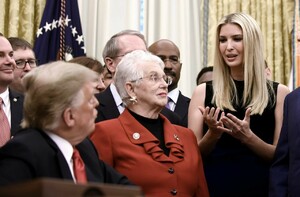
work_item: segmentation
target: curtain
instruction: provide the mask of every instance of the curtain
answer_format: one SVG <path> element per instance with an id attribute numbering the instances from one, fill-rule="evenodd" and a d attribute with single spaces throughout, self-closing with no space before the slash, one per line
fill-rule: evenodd
<path id="1" fill-rule="evenodd" d="M 33 44 L 36 36 L 36 32 L 38 28 L 44 8 L 46 0 L 0 0 L 0 21 L 2 21 L 0 24 L 0 32 L 4 34 L 4 36 L 9 37 L 18 37 L 22 38 L 26 40 L 30 43 Z"/>
<path id="2" fill-rule="evenodd" d="M 255 18 L 260 25 L 263 33 L 265 45 L 265 57 L 268 64 L 272 71 L 273 80 L 286 84 L 290 76 L 290 72 L 294 55 L 292 52 L 293 36 L 292 38 L 294 9 L 295 4 L 294 0 L 191 0 L 187 1 L 179 0 L 166 0 L 160 1 L 148 0 L 78 0 L 85 45 L 87 51 L 87 55 L 96 58 L 103 63 L 102 56 L 102 50 L 107 40 L 114 34 L 125 29 L 141 30 L 150 44 L 159 39 L 165 38 L 171 40 L 178 45 L 181 52 L 181 60 L 183 64 L 179 84 L 179 88 L 186 96 L 191 96 L 192 92 L 196 85 L 196 76 L 202 67 L 213 65 L 213 57 L 214 35 L 216 26 L 221 17 L 232 12 L 244 12 L 249 14 Z M 0 31 L 7 37 L 14 36 L 21 37 L 33 44 L 38 26 L 40 22 L 46 0 L 0 0 L 0 20 L 3 21 L 0 25 Z"/>
<path id="3" fill-rule="evenodd" d="M 233 12 L 244 12 L 251 15 L 255 19 L 256 19 L 261 28 L 264 37 L 265 55 L 266 60 L 270 68 L 271 68 L 273 80 L 277 81 L 284 84 L 287 84 L 289 79 L 292 66 L 293 23 L 294 7 L 294 0 L 267 0 L 263 1 L 257 0 L 209 0 L 209 22 L 208 37 L 207 39 L 208 45 L 214 46 L 214 35 L 217 23 L 223 16 Z M 208 64 L 213 64 L 213 47 L 208 48 Z"/>

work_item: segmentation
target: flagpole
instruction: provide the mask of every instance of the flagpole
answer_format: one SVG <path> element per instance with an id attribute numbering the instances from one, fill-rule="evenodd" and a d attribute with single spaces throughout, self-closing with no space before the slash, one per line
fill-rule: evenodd
<path id="1" fill-rule="evenodd" d="M 61 0 L 61 8 L 60 15 L 62 23 L 61 22 L 60 29 L 60 40 L 59 45 L 60 43 L 59 52 L 59 60 L 65 60 L 65 23 L 66 13 L 65 15 L 66 8 L 66 4 L 65 0 Z"/>

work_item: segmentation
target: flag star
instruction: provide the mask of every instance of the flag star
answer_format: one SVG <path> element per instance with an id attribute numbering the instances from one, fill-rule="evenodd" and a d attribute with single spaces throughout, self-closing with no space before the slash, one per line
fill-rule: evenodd
<path id="1" fill-rule="evenodd" d="M 78 45 L 82 44 L 80 43 L 83 42 L 83 35 L 80 36 L 78 35 L 76 40 L 78 43 Z"/>
<path id="2" fill-rule="evenodd" d="M 74 38 L 75 36 L 78 32 L 77 31 L 75 26 L 73 29 L 72 27 L 72 34 Z"/>
<path id="3" fill-rule="evenodd" d="M 62 25 L 63 21 L 62 17 L 60 17 L 58 21 L 58 27 L 60 27 Z"/>
<path id="4" fill-rule="evenodd" d="M 67 14 L 65 21 L 65 26 L 68 26 L 68 24 L 71 20 L 71 18 L 70 20 Z"/>
<path id="5" fill-rule="evenodd" d="M 52 30 L 58 27 L 57 26 L 58 21 L 54 19 L 53 18 L 52 26 Z"/>
<path id="6" fill-rule="evenodd" d="M 85 46 L 82 46 L 81 48 L 84 52 L 84 54 L 86 54 L 86 50 Z"/>
<path id="7" fill-rule="evenodd" d="M 46 33 L 49 29 L 50 32 L 51 28 L 51 25 L 53 24 L 46 22 L 46 23 L 45 27 L 44 25 L 45 31 Z"/>
<path id="8" fill-rule="evenodd" d="M 37 38 L 44 33 L 42 31 L 43 28 L 41 28 L 43 27 L 39 28 L 36 34 L 37 34 Z"/>

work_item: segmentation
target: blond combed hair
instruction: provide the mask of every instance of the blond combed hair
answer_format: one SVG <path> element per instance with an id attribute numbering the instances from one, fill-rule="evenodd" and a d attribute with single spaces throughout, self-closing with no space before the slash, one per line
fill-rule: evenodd
<path id="1" fill-rule="evenodd" d="M 228 109 L 232 111 L 236 111 L 233 104 L 239 105 L 239 101 L 237 98 L 237 90 L 234 82 L 230 74 L 230 69 L 223 60 L 222 55 L 219 49 L 219 34 L 222 26 L 226 24 L 233 24 L 237 25 L 242 29 L 244 52 L 244 89 L 242 101 L 243 106 L 247 108 L 251 107 L 251 114 L 262 114 L 264 110 L 267 106 L 270 98 L 269 91 L 270 89 L 271 97 L 274 97 L 274 94 L 271 82 L 266 79 L 265 73 L 263 43 L 262 33 L 256 21 L 249 15 L 242 13 L 233 13 L 222 18 L 217 27 L 215 49 L 215 57 L 213 75 L 214 75 L 213 86 L 214 92 L 212 102 L 216 103 L 216 106 L 223 110 Z"/>

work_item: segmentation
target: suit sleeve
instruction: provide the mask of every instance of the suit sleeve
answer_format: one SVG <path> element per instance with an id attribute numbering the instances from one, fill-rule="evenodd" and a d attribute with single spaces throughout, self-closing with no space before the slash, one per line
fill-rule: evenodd
<path id="1" fill-rule="evenodd" d="M 288 182 L 289 160 L 289 156 L 288 135 L 288 114 L 288 97 L 287 97 L 284 104 L 284 112 L 283 125 L 281 131 L 281 132 L 274 156 L 274 160 L 272 165 L 270 169 L 270 181 L 269 196 L 275 197 L 280 196 L 288 196 L 287 186 Z"/>
<path id="2" fill-rule="evenodd" d="M 20 182 L 34 178 L 33 177 L 33 166 L 29 160 L 33 158 L 26 147 L 19 143 L 8 143 L 8 144 L 1 148 L 0 151 L 0 185 L 6 185 L 8 184 Z"/>

